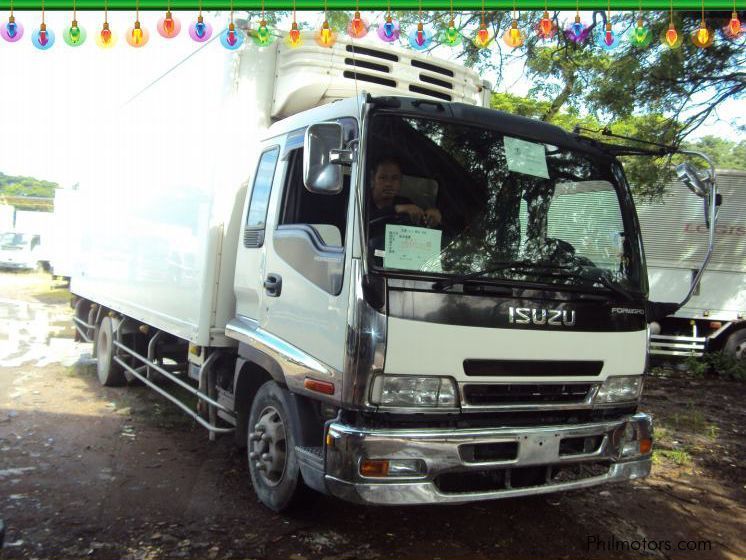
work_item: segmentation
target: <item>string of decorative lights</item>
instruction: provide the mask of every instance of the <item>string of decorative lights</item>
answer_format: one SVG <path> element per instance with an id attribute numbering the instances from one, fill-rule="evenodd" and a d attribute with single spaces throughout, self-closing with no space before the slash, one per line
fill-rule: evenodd
<path id="1" fill-rule="evenodd" d="M 413 49 L 423 51 L 433 47 L 434 35 L 423 19 L 423 5 L 434 0 L 417 0 L 418 22 L 404 41 Z M 605 21 L 603 27 L 595 33 L 594 43 L 605 50 L 613 50 L 624 38 L 613 28 L 611 0 L 605 0 Z M 578 46 L 587 42 L 593 29 L 582 22 L 580 0 L 574 0 L 575 19 L 564 31 L 564 38 Z M 701 16 L 700 25 L 691 35 L 691 42 L 698 48 L 709 48 L 716 41 L 716 32 L 708 25 L 705 12 L 709 0 L 698 0 Z M 643 18 L 644 5 L 649 0 L 638 0 L 639 18 L 625 39 L 637 48 L 647 47 L 651 43 L 652 35 Z M 41 9 L 41 24 L 32 34 L 31 41 L 37 49 L 46 50 L 54 45 L 55 33 L 47 27 L 45 16 L 48 3 L 57 0 L 39 0 Z M 513 50 L 525 44 L 526 34 L 519 24 L 518 0 L 512 0 L 512 16 L 510 26 L 502 36 L 503 42 Z M 245 32 L 234 23 L 234 0 L 230 0 L 230 23 L 220 35 L 220 42 L 226 49 L 235 50 L 241 47 L 245 40 Z M 157 23 L 158 34 L 168 40 L 180 35 L 181 23 L 171 12 L 172 4 L 181 4 L 183 0 L 166 0 L 166 13 Z M 384 42 L 392 43 L 400 40 L 400 25 L 394 20 L 391 10 L 392 0 L 387 0 L 385 15 L 377 27 L 377 35 Z M 136 20 L 124 36 L 131 47 L 140 48 L 148 44 L 149 32 L 140 22 L 140 4 L 151 0 L 135 0 Z M 23 27 L 14 14 L 19 0 L 10 0 L 8 21 L 0 26 L 0 37 L 11 43 L 19 41 L 23 35 Z M 462 43 L 461 30 L 456 27 L 453 0 L 448 0 L 449 20 L 439 33 L 439 45 L 456 46 Z M 330 25 L 328 15 L 330 3 L 337 4 L 339 0 L 323 0 L 324 22 L 315 34 L 316 43 L 323 47 L 333 47 L 338 34 Z M 77 20 L 78 2 L 73 0 L 73 16 L 71 25 L 63 30 L 63 39 L 68 46 L 78 47 L 86 41 L 86 32 Z M 189 26 L 189 35 L 195 42 L 205 42 L 212 36 L 212 27 L 204 19 L 202 14 L 203 4 L 214 0 L 199 0 L 197 20 Z M 745 35 L 738 14 L 736 0 L 727 0 L 732 11 L 730 20 L 720 29 L 723 39 L 733 41 L 738 40 Z M 543 0 L 543 14 L 535 28 L 536 36 L 543 41 L 553 40 L 557 33 L 557 22 L 549 17 L 549 0 Z M 268 26 L 265 13 L 265 0 L 261 0 L 261 18 L 257 27 L 248 31 L 255 45 L 268 46 L 276 35 Z M 661 34 L 661 42 L 665 47 L 676 49 L 682 46 L 682 37 L 676 28 L 674 17 L 674 0 L 668 0 L 669 25 Z M 486 24 L 486 0 L 480 0 L 480 25 L 472 41 L 479 50 L 491 47 L 493 38 Z M 367 35 L 369 28 L 360 11 L 361 0 L 355 0 L 355 11 L 345 30 L 350 37 L 359 39 Z M 110 29 L 108 18 L 110 3 L 122 0 L 104 0 L 104 24 L 96 39 L 97 46 L 110 49 L 116 42 L 116 36 Z M 292 25 L 284 40 L 288 47 L 300 47 L 304 41 L 297 20 L 297 3 L 306 0 L 292 0 Z M 584 0 L 584 9 L 588 8 L 598 0 Z M 270 0 L 274 7 L 278 0 Z M 404 0 L 394 0 L 398 5 Z"/>

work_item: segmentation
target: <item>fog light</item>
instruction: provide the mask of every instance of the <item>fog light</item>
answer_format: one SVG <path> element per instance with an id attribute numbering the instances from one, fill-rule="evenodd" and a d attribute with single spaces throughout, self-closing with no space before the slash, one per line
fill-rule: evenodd
<path id="1" fill-rule="evenodd" d="M 363 459 L 360 464 L 360 474 L 365 477 L 379 478 L 394 477 L 417 477 L 424 476 L 426 472 L 426 466 L 423 460 L 417 459 Z"/>
<path id="2" fill-rule="evenodd" d="M 649 436 L 640 426 L 631 422 L 626 424 L 620 435 L 620 445 L 621 457 L 626 458 L 636 457 L 650 453 L 652 449 L 652 440 Z"/>

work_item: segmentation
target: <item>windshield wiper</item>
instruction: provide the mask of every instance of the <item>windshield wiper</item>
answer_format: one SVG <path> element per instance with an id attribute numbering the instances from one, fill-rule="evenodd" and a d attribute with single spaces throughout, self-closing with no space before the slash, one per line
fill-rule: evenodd
<path id="1" fill-rule="evenodd" d="M 594 270 L 585 270 L 581 272 L 572 271 L 573 266 L 565 265 L 542 264 L 530 261 L 515 261 L 498 263 L 491 267 L 464 275 L 438 281 L 433 284 L 433 289 L 437 291 L 444 291 L 456 284 L 463 284 L 489 274 L 505 270 L 524 271 L 559 277 L 587 280 L 600 284 L 617 295 L 631 301 L 634 300 L 634 296 L 628 291 L 615 283 L 602 273 Z"/>
<path id="2" fill-rule="evenodd" d="M 456 284 L 463 284 L 472 280 L 475 280 L 485 275 L 506 270 L 514 270 L 518 271 L 525 270 L 529 271 L 544 270 L 550 271 L 555 270 L 567 270 L 566 266 L 542 264 L 529 261 L 513 261 L 509 262 L 504 262 L 496 263 L 492 266 L 488 268 L 463 275 L 437 281 L 432 286 L 435 291 L 444 291 L 450 288 Z"/>
<path id="3" fill-rule="evenodd" d="M 583 269 L 582 272 L 577 272 L 563 268 L 561 276 L 569 278 L 576 278 L 591 281 L 595 283 L 599 283 L 617 295 L 622 297 L 630 301 L 634 300 L 634 296 L 628 291 L 612 281 L 602 272 L 592 269 Z"/>
<path id="4" fill-rule="evenodd" d="M 616 294 L 630 301 L 634 300 L 634 296 L 628 291 L 612 281 L 602 273 L 597 273 L 590 275 L 578 275 L 587 279 L 594 280 L 602 284 L 602 285 Z"/>

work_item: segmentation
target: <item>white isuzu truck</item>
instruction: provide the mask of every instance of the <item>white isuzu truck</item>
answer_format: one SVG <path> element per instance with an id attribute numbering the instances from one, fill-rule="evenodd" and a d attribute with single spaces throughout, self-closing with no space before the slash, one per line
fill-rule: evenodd
<path id="1" fill-rule="evenodd" d="M 79 336 L 94 343 L 99 379 L 105 386 L 141 381 L 168 398 L 214 434 L 233 432 L 238 443 L 246 446 L 251 479 L 260 501 L 278 512 L 289 508 L 307 488 L 367 504 L 456 503 L 550 492 L 645 477 L 651 466 L 651 418 L 639 411 L 651 312 L 640 230 L 628 184 L 612 146 L 588 140 L 551 125 L 488 109 L 489 89 L 472 71 L 428 55 L 342 38 L 331 49 L 318 47 L 309 35 L 303 47 L 247 47 L 232 58 L 226 80 L 217 49 L 205 48 L 134 98 L 110 126 L 115 143 L 99 153 L 80 188 L 81 258 L 71 280 Z M 177 398 L 175 386 L 198 397 L 196 411 Z M 684 168 L 704 193 L 709 181 Z M 381 204 L 373 185 L 381 188 L 391 205 Z"/>

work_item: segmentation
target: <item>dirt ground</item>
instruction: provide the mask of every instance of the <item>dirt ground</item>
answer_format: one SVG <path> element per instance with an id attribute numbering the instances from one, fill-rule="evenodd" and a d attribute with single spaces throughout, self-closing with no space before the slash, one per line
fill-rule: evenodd
<path id="1" fill-rule="evenodd" d="M 413 559 L 624 558 L 641 555 L 653 558 L 746 558 L 746 409 L 743 383 L 694 378 L 675 370 L 656 369 L 647 381 L 642 409 L 653 413 L 657 425 L 654 474 L 642 481 L 533 498 L 504 500 L 463 506 L 392 508 L 361 507 L 323 496 L 291 518 L 270 513 L 254 498 L 243 454 L 235 450 L 228 437 L 210 443 L 206 432 L 145 386 L 114 389 L 99 387 L 88 344 L 73 342 L 66 290 L 52 287 L 48 275 L 0 273 L 0 517 L 7 525 L 2 559 L 62 558 L 127 559 L 200 558 L 335 560 L 401 558 Z"/>

